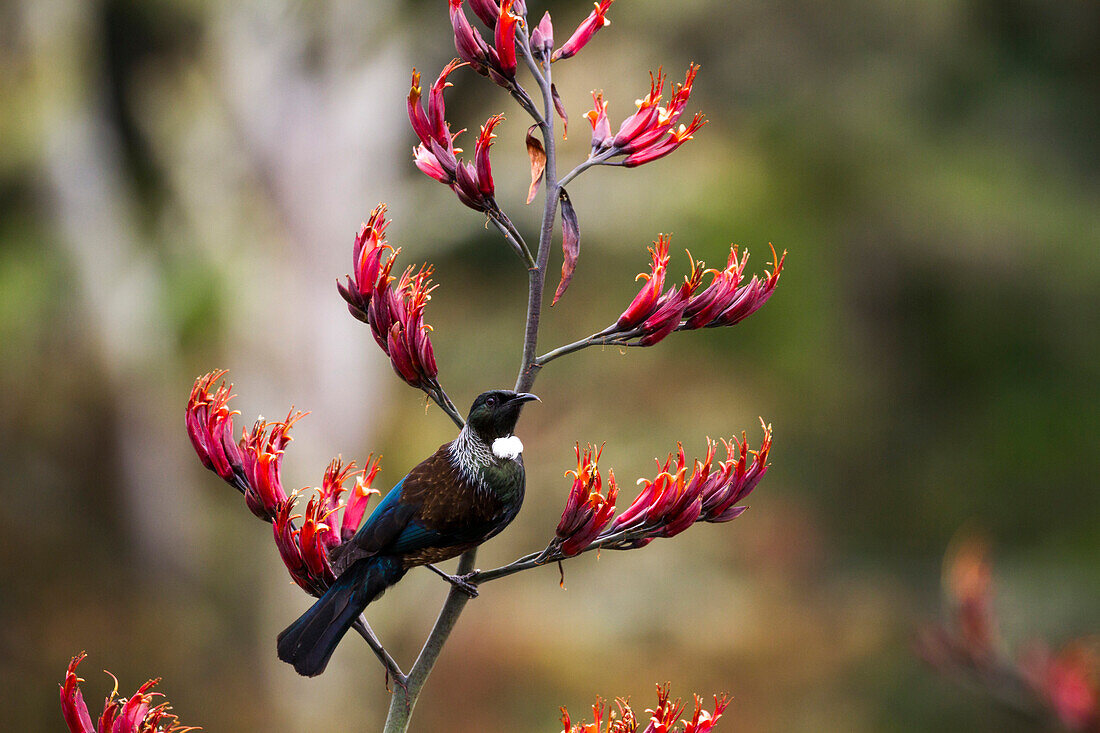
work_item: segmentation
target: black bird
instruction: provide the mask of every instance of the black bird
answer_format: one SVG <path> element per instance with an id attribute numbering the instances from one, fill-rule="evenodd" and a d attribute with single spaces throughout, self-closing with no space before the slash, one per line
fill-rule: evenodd
<path id="1" fill-rule="evenodd" d="M 405 575 L 410 568 L 451 559 L 495 536 L 515 518 L 521 506 L 526 486 L 521 443 L 513 432 L 524 403 L 539 399 L 532 394 L 499 389 L 481 394 L 474 400 L 466 423 L 456 438 L 411 470 L 384 498 L 353 537 L 335 550 L 333 560 L 337 580 L 312 607 L 278 636 L 278 656 L 306 676 L 321 675 L 338 643 L 366 607 Z"/>

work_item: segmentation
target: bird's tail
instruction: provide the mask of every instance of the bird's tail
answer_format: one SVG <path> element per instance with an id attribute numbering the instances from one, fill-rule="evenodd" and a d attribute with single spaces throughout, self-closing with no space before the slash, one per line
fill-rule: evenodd
<path id="1" fill-rule="evenodd" d="M 406 573 L 397 557 L 378 556 L 357 561 L 341 574 L 332 586 L 300 617 L 278 636 L 278 657 L 293 666 L 299 674 L 312 677 L 323 673 L 335 648 L 366 606 L 378 597 L 390 586 L 396 583 Z"/>

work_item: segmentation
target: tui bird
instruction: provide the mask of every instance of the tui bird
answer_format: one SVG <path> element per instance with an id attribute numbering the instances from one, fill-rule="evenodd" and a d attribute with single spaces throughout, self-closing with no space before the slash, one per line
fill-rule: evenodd
<path id="1" fill-rule="evenodd" d="M 451 559 L 495 536 L 515 518 L 523 502 L 525 482 L 521 440 L 513 434 L 522 406 L 538 396 L 497 389 L 480 394 L 473 403 L 466 423 L 457 437 L 414 468 L 395 485 L 352 538 L 335 549 L 332 560 L 337 579 L 312 607 L 278 636 L 278 656 L 306 677 L 322 674 L 337 644 L 367 606 L 400 580 L 410 568 Z M 451 582 L 476 596 L 476 590 L 462 579 L 437 571 Z"/>

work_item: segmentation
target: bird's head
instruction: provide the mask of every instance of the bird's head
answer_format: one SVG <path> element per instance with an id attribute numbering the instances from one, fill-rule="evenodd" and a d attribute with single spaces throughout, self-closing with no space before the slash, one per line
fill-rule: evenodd
<path id="1" fill-rule="evenodd" d="M 466 424 L 485 442 L 491 445 L 495 439 L 512 435 L 524 403 L 540 399 L 533 394 L 506 390 L 493 390 L 482 393 L 473 401 Z"/>

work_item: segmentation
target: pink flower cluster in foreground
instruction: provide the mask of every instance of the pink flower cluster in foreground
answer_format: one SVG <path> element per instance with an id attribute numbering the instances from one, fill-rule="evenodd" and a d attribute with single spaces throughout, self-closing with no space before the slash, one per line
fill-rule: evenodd
<path id="1" fill-rule="evenodd" d="M 410 265 L 398 279 L 390 275 L 399 250 L 387 245 L 384 233 L 389 224 L 385 217 L 386 205 L 379 203 L 357 235 L 353 251 L 353 274 L 348 276 L 345 284 L 338 283 L 338 289 L 353 316 L 370 325 L 375 340 L 390 359 L 394 371 L 407 383 L 414 387 L 427 390 L 438 388 L 438 370 L 428 333 L 432 330 L 424 321 L 424 310 L 434 288 L 431 282 L 432 267 L 426 265 L 415 271 Z"/>
<path id="2" fill-rule="evenodd" d="M 83 680 L 77 676 L 76 669 L 87 655 L 82 652 L 71 659 L 63 682 L 60 686 L 60 700 L 63 717 L 71 733 L 186 733 L 200 728 L 180 726 L 167 701 L 157 702 L 163 695 L 151 690 L 159 682 L 159 678 L 147 680 L 130 698 L 119 697 L 117 679 L 113 690 L 105 699 L 103 709 L 97 721 L 93 722 L 79 685 Z"/>
<path id="3" fill-rule="evenodd" d="M 739 516 L 748 508 L 739 504 L 756 486 L 767 471 L 772 438 L 771 427 L 763 424 L 764 436 L 759 450 L 750 450 L 744 433 L 741 440 L 722 441 L 728 457 L 723 461 L 715 461 L 717 443 L 708 439 L 706 457 L 702 460 L 695 459 L 690 474 L 682 445 L 662 463 L 658 460 L 658 474 L 652 479 L 640 479 L 643 488 L 633 502 L 618 515 L 614 516 L 618 491 L 613 474 L 609 471 L 607 496 L 601 494 L 602 483 L 598 465 L 600 453 L 590 446 L 583 452 L 577 444 L 578 469 L 572 472 L 574 480 L 551 548 L 566 557 L 578 554 L 593 545 L 617 549 L 630 549 L 644 546 L 658 537 L 673 537 L 699 521 L 715 523 L 727 522 Z"/>
<path id="4" fill-rule="evenodd" d="M 694 708 L 690 718 L 679 719 L 686 709 L 681 699 L 669 700 L 669 685 L 657 686 L 657 706 L 644 712 L 649 715 L 648 724 L 643 728 L 626 698 L 615 698 L 616 710 L 598 698 L 592 708 L 593 722 L 573 724 L 566 708 L 561 708 L 563 733 L 710 733 L 731 701 L 726 695 L 714 696 L 714 710 L 704 710 L 702 698 L 694 695 Z"/>
<path id="5" fill-rule="evenodd" d="M 233 440 L 233 416 L 239 413 L 228 408 L 233 385 L 214 384 L 224 377 L 226 371 L 215 371 L 198 378 L 193 387 L 186 411 L 186 425 L 200 462 L 243 493 L 248 508 L 258 517 L 272 523 L 274 538 L 278 551 L 294 582 L 313 595 L 321 595 L 335 579 L 330 557 L 333 550 L 354 534 L 365 515 L 371 495 L 379 493 L 370 487 L 380 468 L 379 460 L 369 456 L 364 470 L 355 470 L 354 461 L 344 465 L 340 458 L 333 459 L 325 472 L 320 487 L 288 493 L 284 490 L 280 474 L 282 454 L 290 440 L 289 427 L 304 414 L 291 412 L 285 420 L 273 423 L 258 420 L 250 430 L 244 430 L 238 443 Z M 309 493 L 304 514 L 294 514 L 298 499 Z M 352 478 L 354 482 L 350 491 L 344 486 Z"/>

